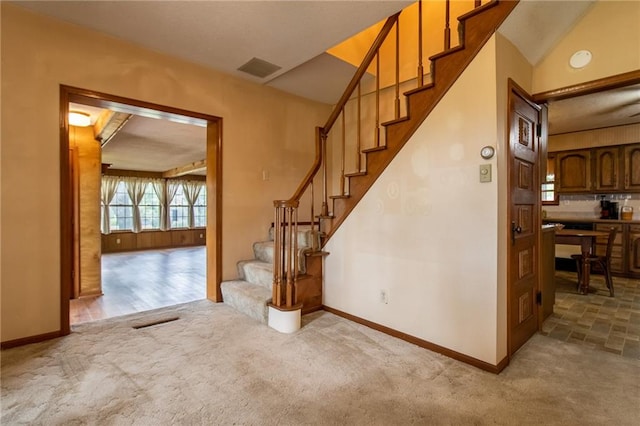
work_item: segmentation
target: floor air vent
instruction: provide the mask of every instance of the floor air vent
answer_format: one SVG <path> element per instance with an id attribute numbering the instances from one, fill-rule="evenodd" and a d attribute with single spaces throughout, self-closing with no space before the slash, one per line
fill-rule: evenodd
<path id="1" fill-rule="evenodd" d="M 159 325 L 178 320 L 180 317 L 175 316 L 177 317 L 172 317 L 168 318 L 160 319 L 144 323 L 138 324 L 131 326 L 135 329 L 138 329 L 145 328 L 157 325 Z"/>

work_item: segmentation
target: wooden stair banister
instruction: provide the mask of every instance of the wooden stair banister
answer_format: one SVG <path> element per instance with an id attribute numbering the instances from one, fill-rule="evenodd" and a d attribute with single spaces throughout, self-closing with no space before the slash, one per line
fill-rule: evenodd
<path id="1" fill-rule="evenodd" d="M 274 201 L 275 213 L 275 250 L 272 306 L 284 310 L 298 305 L 296 286 L 298 258 L 294 239 L 290 233 L 297 231 L 297 211 L 300 201 L 322 169 L 322 201 L 319 235 L 323 236 L 322 247 L 408 140 L 515 6 L 519 0 L 491 0 L 483 4 L 476 0 L 473 4 L 473 9 L 458 18 L 459 45 L 451 47 L 449 21 L 450 5 L 448 0 L 445 4 L 444 51 L 429 56 L 430 82 L 425 83 L 422 64 L 423 50 L 422 1 L 418 2 L 418 16 L 416 27 L 418 52 L 415 64 L 416 75 L 401 84 L 415 80 L 418 86 L 413 89 L 404 91 L 406 112 L 403 117 L 400 106 L 400 24 L 401 12 L 388 18 L 331 113 L 324 126 L 316 128 L 316 152 L 313 164 L 291 198 Z M 375 111 L 375 127 L 372 132 L 372 146 L 360 147 L 361 129 L 361 87 L 363 78 L 375 59 L 375 65 Z M 381 79 L 380 50 L 395 26 L 394 80 L 383 89 L 390 91 L 392 119 L 381 123 Z M 340 162 L 335 168 L 340 171 L 339 194 L 328 196 L 328 172 L 327 141 L 338 117 L 342 117 L 340 129 L 341 137 L 338 149 L 342 152 Z M 355 172 L 344 171 L 345 118 L 347 105 L 351 100 L 357 107 L 356 128 Z M 311 222 L 314 223 L 314 199 L 311 195 Z M 384 132 L 384 144 L 381 143 L 380 125 Z M 359 159 L 364 155 L 364 171 Z M 329 199 L 333 208 L 329 211 Z M 348 191 L 344 181 L 348 181 Z"/>

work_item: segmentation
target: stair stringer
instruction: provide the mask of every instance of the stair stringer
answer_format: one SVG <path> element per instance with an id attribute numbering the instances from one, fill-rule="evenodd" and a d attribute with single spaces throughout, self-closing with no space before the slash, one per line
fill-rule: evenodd
<path id="1" fill-rule="evenodd" d="M 432 83 L 421 88 L 406 92 L 407 116 L 384 124 L 386 135 L 386 149 L 365 150 L 366 175 L 359 174 L 349 177 L 349 197 L 333 197 L 332 219 L 325 220 L 324 228 L 325 236 L 322 242 L 323 247 L 398 153 L 460 76 L 501 24 L 516 6 L 518 1 L 503 0 L 486 4 L 458 18 L 463 28 L 461 46 L 431 57 L 432 65 Z"/>

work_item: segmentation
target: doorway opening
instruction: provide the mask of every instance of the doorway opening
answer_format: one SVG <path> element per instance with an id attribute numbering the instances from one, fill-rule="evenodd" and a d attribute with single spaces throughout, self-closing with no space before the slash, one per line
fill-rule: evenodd
<path id="1" fill-rule="evenodd" d="M 640 329 L 633 321 L 632 312 L 640 308 L 635 298 L 640 292 L 640 275 L 632 266 L 640 263 L 634 237 L 632 222 L 625 222 L 619 217 L 602 220 L 600 200 L 604 199 L 634 207 L 640 207 L 640 196 L 636 188 L 628 187 L 633 180 L 631 172 L 640 169 L 627 160 L 633 157 L 627 153 L 637 151 L 637 135 L 640 124 L 640 72 L 636 71 L 534 95 L 534 100 L 539 103 L 547 103 L 549 110 L 549 141 L 547 158 L 542 161 L 542 224 L 560 223 L 568 229 L 607 231 L 614 225 L 618 230 L 611 259 L 615 294 L 610 294 L 603 274 L 590 275 L 589 292 L 580 295 L 577 286 L 576 260 L 570 256 L 581 253 L 580 246 L 555 244 L 555 270 L 552 263 L 551 285 L 554 301 L 552 312 L 542 317 L 539 333 L 555 339 L 635 359 L 640 359 L 640 348 L 637 339 Z M 574 171 L 559 165 L 571 153 L 589 155 L 592 173 L 585 173 L 588 183 L 581 191 L 570 191 L 562 178 L 579 176 Z M 606 238 L 598 237 L 592 244 L 591 253 L 602 254 L 606 249 Z M 601 153 L 615 153 L 607 164 L 596 160 Z"/>
<path id="2" fill-rule="evenodd" d="M 63 335 L 70 332 L 70 299 L 86 305 L 91 299 L 82 296 L 98 296 L 109 291 L 109 297 L 101 296 L 101 304 L 108 316 L 131 313 L 131 308 L 117 309 L 118 301 L 128 303 L 141 311 L 204 297 L 217 302 L 221 301 L 221 166 L 222 118 L 67 86 L 61 86 L 60 98 L 61 128 L 60 138 L 61 156 L 61 320 Z M 69 111 L 74 108 L 96 113 L 98 125 L 87 130 L 69 124 Z M 134 135 L 128 138 L 134 143 L 117 142 L 117 134 L 131 120 Z M 201 135 L 200 141 L 205 148 L 194 154 L 187 146 L 194 134 Z M 84 154 L 84 174 L 89 169 L 89 177 L 80 186 L 78 160 Z M 156 138 L 134 133 L 156 123 Z M 88 150 L 78 153 L 76 142 L 84 138 L 93 143 Z M 147 292 L 138 300 L 133 296 L 137 287 L 144 287 Z M 84 208 L 78 200 L 82 190 L 89 193 Z M 105 279 L 103 284 L 101 259 L 103 250 L 105 254 Z M 100 307 L 93 305 L 94 319 L 98 319 Z M 103 179 L 111 183 L 105 197 Z M 144 154 L 140 160 L 134 160 L 136 150 Z M 167 136 L 178 141 L 167 147 Z M 199 159 L 183 160 L 195 154 Z M 165 281 L 166 286 L 159 286 L 159 280 Z M 85 264 L 91 265 L 84 275 Z M 157 249 L 146 253 L 142 249 Z"/>

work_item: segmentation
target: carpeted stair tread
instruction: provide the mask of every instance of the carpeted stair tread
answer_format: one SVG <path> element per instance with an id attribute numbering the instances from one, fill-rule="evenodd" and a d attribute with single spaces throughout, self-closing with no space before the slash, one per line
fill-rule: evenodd
<path id="1" fill-rule="evenodd" d="M 241 280 L 270 289 L 273 282 L 273 264 L 254 259 L 252 260 L 247 260 L 238 262 L 238 268 Z"/>
<path id="2" fill-rule="evenodd" d="M 224 302 L 235 309 L 247 315 L 264 323 L 268 323 L 268 309 L 267 304 L 271 299 L 271 295 L 273 283 L 273 266 L 274 252 L 273 227 L 269 232 L 270 240 L 254 242 L 253 247 L 254 259 L 238 261 L 237 266 L 239 279 L 223 282 L 221 286 Z M 299 263 L 298 268 L 301 275 L 306 272 L 306 265 L 305 252 L 314 245 L 312 239 L 319 234 L 311 232 L 310 226 L 300 226 L 297 233 L 298 255 Z"/>
<path id="3" fill-rule="evenodd" d="M 270 289 L 242 280 L 235 280 L 231 281 L 226 281 L 221 283 L 221 287 L 224 303 L 245 314 L 256 320 L 266 324 L 268 321 L 268 304 L 271 300 L 272 293 Z"/>

